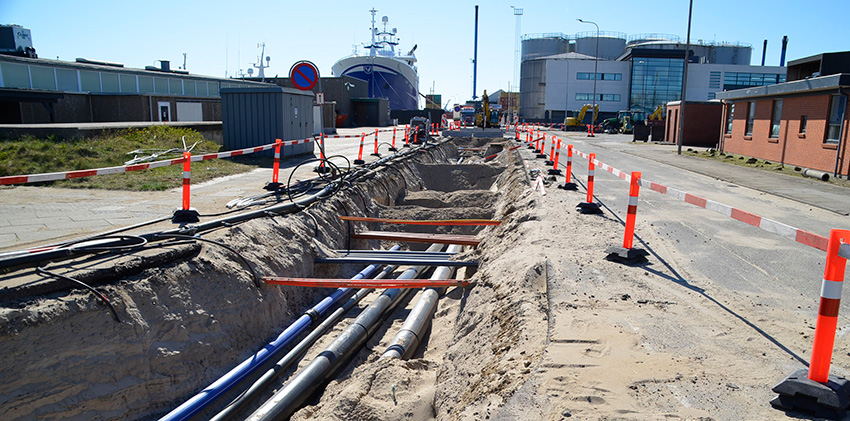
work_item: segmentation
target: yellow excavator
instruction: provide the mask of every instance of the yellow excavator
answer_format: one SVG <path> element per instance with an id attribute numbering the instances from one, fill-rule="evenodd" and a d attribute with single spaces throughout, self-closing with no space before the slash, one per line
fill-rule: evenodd
<path id="1" fill-rule="evenodd" d="M 592 104 L 585 104 L 581 109 L 576 117 L 567 117 L 564 122 L 565 130 L 583 130 L 585 126 L 583 122 L 584 118 L 586 114 L 589 109 L 593 108 L 595 112 L 593 112 L 593 120 L 592 124 L 596 125 L 596 118 L 598 115 L 598 110 L 599 106 L 597 103 L 594 109 Z"/>

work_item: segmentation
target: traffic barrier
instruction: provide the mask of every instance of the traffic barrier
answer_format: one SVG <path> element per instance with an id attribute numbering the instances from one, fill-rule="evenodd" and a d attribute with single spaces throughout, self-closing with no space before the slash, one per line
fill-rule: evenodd
<path id="1" fill-rule="evenodd" d="M 186 150 L 183 154 L 183 184 L 182 209 L 178 209 L 173 213 L 172 220 L 173 223 L 190 223 L 199 222 L 199 215 L 197 211 L 190 207 L 191 162 L 191 153 Z"/>
<path id="2" fill-rule="evenodd" d="M 571 181 L 572 173 L 573 151 L 574 149 L 572 144 L 569 144 L 567 148 L 567 164 L 566 170 L 565 181 L 563 185 L 559 185 L 558 187 L 565 190 L 570 190 L 572 191 L 577 190 L 577 185 Z"/>
<path id="3" fill-rule="evenodd" d="M 778 396 L 770 401 L 771 405 L 782 410 L 800 410 L 831 419 L 842 419 L 850 406 L 850 381 L 841 377 L 829 375 L 830 366 L 836 332 L 840 302 L 847 261 L 850 257 L 850 230 L 832 229 L 829 235 L 821 295 L 814 335 L 812 352 L 808 373 L 803 369 L 797 370 L 772 389 Z"/>
<path id="4" fill-rule="evenodd" d="M 537 146 L 536 150 L 537 154 L 536 157 L 539 158 L 546 158 L 545 151 L 546 133 L 543 133 L 542 136 L 537 139 Z"/>
<path id="5" fill-rule="evenodd" d="M 552 141 L 550 147 L 550 152 L 548 157 L 549 159 L 543 163 L 547 166 L 553 166 L 554 164 L 554 157 L 556 140 L 556 136 L 552 135 L 552 138 L 551 136 Z M 544 148 L 545 150 L 545 145 Z"/>
<path id="6" fill-rule="evenodd" d="M 393 130 L 392 144 L 389 150 L 394 152 L 398 150 L 395 146 L 396 142 L 396 128 L 394 125 Z"/>
<path id="7" fill-rule="evenodd" d="M 595 154 L 590 154 L 588 158 L 587 197 L 585 202 L 579 203 L 576 208 L 581 214 L 598 214 L 602 213 L 598 204 L 593 202 L 594 175 L 595 169 Z"/>
<path id="8" fill-rule="evenodd" d="M 281 139 L 276 139 L 275 146 L 275 151 L 273 168 L 272 181 L 264 186 L 264 190 L 275 191 L 279 189 L 281 185 L 279 181 L 280 152 L 281 154 Z"/>
<path id="9" fill-rule="evenodd" d="M 559 157 L 560 150 L 561 146 L 561 139 L 557 137 L 557 145 L 554 149 L 553 168 L 548 170 L 548 175 L 561 175 L 561 170 L 558 169 Z"/>
<path id="10" fill-rule="evenodd" d="M 630 186 L 624 238 L 622 247 L 611 247 L 606 250 L 607 256 L 610 259 L 626 263 L 632 263 L 645 260 L 645 256 L 649 253 L 645 250 L 633 247 L 633 243 L 639 192 L 640 186 L 641 172 L 632 172 L 630 176 Z"/>
<path id="11" fill-rule="evenodd" d="M 331 168 L 325 165 L 324 145 L 325 136 L 322 132 L 320 135 L 320 162 L 319 166 L 315 167 L 314 171 L 320 174 L 324 174 L 330 172 L 331 172 Z"/>
<path id="12" fill-rule="evenodd" d="M 364 131 L 361 135 L 360 143 L 359 148 L 358 157 L 357 159 L 353 161 L 355 165 L 360 165 L 365 163 L 366 162 L 362 159 L 363 157 L 363 151 L 365 135 Z"/>
<path id="13" fill-rule="evenodd" d="M 409 135 L 409 125 L 405 125 L 405 145 L 404 143 L 403 147 L 409 147 L 410 140 Z"/>
<path id="14" fill-rule="evenodd" d="M 587 127 L 587 137 L 594 137 L 593 126 L 592 124 L 588 124 Z"/>
<path id="15" fill-rule="evenodd" d="M 381 156 L 378 151 L 378 140 L 379 132 L 377 128 L 375 131 L 374 148 L 374 152 L 370 155 L 373 156 L 379 157 Z"/>

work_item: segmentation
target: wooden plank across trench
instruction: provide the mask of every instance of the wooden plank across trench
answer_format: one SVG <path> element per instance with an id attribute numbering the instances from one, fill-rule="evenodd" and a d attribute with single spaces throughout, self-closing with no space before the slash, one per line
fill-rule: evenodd
<path id="1" fill-rule="evenodd" d="M 499 220 L 485 219 L 458 219 L 436 220 L 414 220 L 398 219 L 376 218 L 366 217 L 344 216 L 340 215 L 339 218 L 346 221 L 369 222 L 394 224 L 417 225 L 441 225 L 464 226 L 487 226 L 500 225 L 501 221 Z"/>
<path id="2" fill-rule="evenodd" d="M 444 244 L 451 244 L 477 246 L 481 240 L 473 235 L 437 234 L 402 232 L 376 231 L 363 231 L 357 233 L 351 234 L 351 238 L 358 239 L 368 239 L 409 242 L 421 243 Z"/>

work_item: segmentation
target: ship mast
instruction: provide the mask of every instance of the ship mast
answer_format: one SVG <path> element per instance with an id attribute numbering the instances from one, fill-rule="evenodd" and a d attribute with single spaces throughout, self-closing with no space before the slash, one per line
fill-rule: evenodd
<path id="1" fill-rule="evenodd" d="M 376 32 L 377 34 L 375 18 L 377 10 L 373 8 L 370 11 L 372 16 L 371 37 L 370 52 L 370 56 L 376 56 Z"/>

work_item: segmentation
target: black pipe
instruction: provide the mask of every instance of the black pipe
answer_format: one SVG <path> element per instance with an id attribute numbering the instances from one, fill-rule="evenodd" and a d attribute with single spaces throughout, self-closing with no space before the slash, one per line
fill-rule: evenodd
<path id="1" fill-rule="evenodd" d="M 764 66 L 765 64 L 766 53 L 767 49 L 768 41 L 767 39 L 764 40 L 763 49 L 763 53 L 762 57 L 761 66 Z"/>
<path id="2" fill-rule="evenodd" d="M 271 398 L 246 419 L 253 420 L 276 420 L 288 417 L 303 405 L 306 400 L 323 384 L 325 380 L 344 365 L 361 347 L 378 328 L 384 319 L 412 291 L 408 289 L 388 289 L 363 311 L 345 331 L 340 334 L 326 350 L 321 353 L 306 367 Z M 398 279 L 414 279 L 426 266 L 414 266 L 404 272 Z M 436 252 L 442 249 L 442 245 L 433 245 L 427 250 Z"/>
<path id="3" fill-rule="evenodd" d="M 788 37 L 786 34 L 782 39 L 782 44 L 780 62 L 780 67 L 785 65 L 785 60 L 788 41 Z"/>

